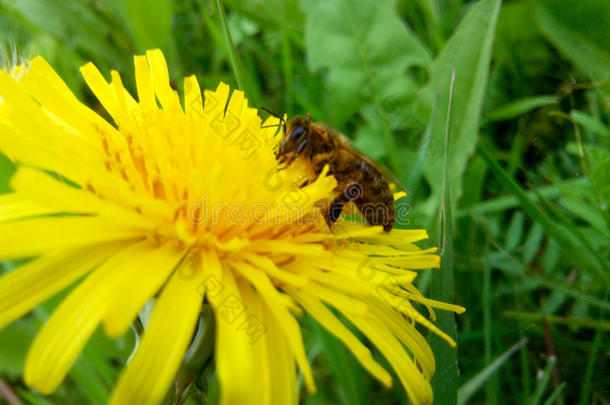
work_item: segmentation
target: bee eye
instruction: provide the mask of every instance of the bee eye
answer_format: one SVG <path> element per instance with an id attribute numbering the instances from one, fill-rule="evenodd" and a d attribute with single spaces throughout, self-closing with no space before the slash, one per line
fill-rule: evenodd
<path id="1" fill-rule="evenodd" d="M 296 126 L 296 127 L 292 129 L 289 135 L 289 138 L 292 140 L 297 140 L 304 135 L 307 131 L 307 129 L 303 126 Z"/>

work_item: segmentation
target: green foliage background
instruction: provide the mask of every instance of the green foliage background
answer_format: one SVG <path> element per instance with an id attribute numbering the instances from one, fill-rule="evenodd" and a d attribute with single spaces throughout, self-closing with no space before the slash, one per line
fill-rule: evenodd
<path id="1" fill-rule="evenodd" d="M 433 380 L 437 404 L 607 404 L 610 400 L 609 284 L 610 222 L 610 4 L 604 0 L 463 1 L 459 0 L 225 0 L 226 21 L 221 18 L 217 2 L 201 0 L 82 0 L 57 2 L 49 0 L 0 0 L 0 29 L 6 65 L 40 54 L 47 59 L 82 100 L 97 105 L 77 71 L 89 59 L 108 75 L 111 68 L 118 69 L 128 87 L 134 89 L 132 55 L 158 46 L 164 50 L 176 88 L 181 88 L 183 75 L 195 73 L 204 87 L 214 88 L 220 80 L 244 87 L 252 105 L 291 115 L 310 112 L 316 121 L 326 121 L 352 138 L 357 148 L 388 166 L 408 188 L 410 215 L 400 227 L 426 227 L 444 251 L 443 270 L 423 272 L 418 284 L 424 294 L 467 306 L 466 314 L 439 318 L 439 326 L 450 332 L 457 328 L 458 351 L 431 338 L 437 357 L 437 374 Z M 58 393 L 44 398 L 28 389 L 20 379 L 25 353 L 35 333 L 61 297 L 55 298 L 23 319 L 0 331 L 0 378 L 26 404 L 105 404 L 115 378 L 133 347 L 132 335 L 113 342 L 97 332 Z M 310 360 L 314 363 L 319 393 L 302 397 L 303 404 L 408 404 L 399 385 L 388 391 L 378 386 L 332 336 L 306 317 L 303 324 Z M 0 192 L 7 192 L 13 163 L 0 155 Z M 187 403 L 217 403 L 217 385 L 211 378 L 208 396 L 196 392 Z M 455 70 L 454 94 L 450 112 L 451 71 Z M 9 271 L 17 264 L 3 262 L 0 271 Z M 224 22 L 233 39 L 228 42 Z M 445 145 L 447 123 L 451 133 Z"/>

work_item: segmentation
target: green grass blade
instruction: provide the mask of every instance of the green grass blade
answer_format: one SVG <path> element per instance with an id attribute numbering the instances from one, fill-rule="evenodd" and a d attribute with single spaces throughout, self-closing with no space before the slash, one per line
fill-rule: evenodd
<path id="1" fill-rule="evenodd" d="M 588 359 L 585 374 L 583 380 L 581 392 L 580 391 L 579 405 L 586 405 L 591 403 L 590 397 L 591 393 L 593 375 L 598 353 L 604 333 L 600 328 L 596 332 Z M 605 310 L 602 310 L 600 316 L 601 321 L 605 315 Z M 608 291 L 606 291 L 604 299 L 606 302 L 608 299 Z"/>
<path id="2" fill-rule="evenodd" d="M 548 324 L 568 325 L 574 327 L 580 327 L 596 329 L 602 331 L 610 331 L 610 321 L 585 318 L 566 317 L 551 315 L 508 310 L 503 312 L 503 316 L 524 321 L 537 321 L 542 322 L 543 318 Z"/>
<path id="3" fill-rule="evenodd" d="M 442 188 L 442 198 L 436 235 L 442 257 L 441 268 L 433 271 L 431 278 L 430 295 L 435 299 L 446 302 L 454 302 L 454 296 L 452 210 L 450 187 L 448 173 L 449 169 L 448 160 L 449 138 L 451 130 L 451 114 L 455 77 L 455 71 L 452 71 L 447 118 L 445 129 L 444 158 L 444 172 Z M 436 403 L 446 405 L 453 405 L 457 403 L 457 349 L 451 347 L 442 339 L 434 333 L 428 337 L 430 345 L 435 355 L 437 368 L 437 373 L 432 380 L 432 384 Z M 442 311 L 437 316 L 437 326 L 455 340 L 457 335 L 454 313 Z"/>
<path id="4" fill-rule="evenodd" d="M 528 263 L 523 262 L 520 258 L 505 249 L 486 228 L 482 226 L 480 221 L 477 216 L 473 216 L 474 221 L 478 223 L 483 231 L 485 236 L 491 245 L 504 254 L 509 260 L 511 266 L 498 266 L 497 268 L 505 274 L 520 280 L 525 280 L 537 287 L 542 286 L 549 289 L 563 293 L 579 301 L 584 304 L 593 305 L 606 310 L 610 310 L 610 301 L 601 299 L 593 295 L 594 290 L 588 290 L 592 293 L 583 292 L 575 288 L 574 285 L 543 274 L 525 271 Z"/>
<path id="5" fill-rule="evenodd" d="M 556 357 L 550 357 L 544 370 L 538 378 L 538 380 L 534 392 L 531 396 L 527 404 L 528 405 L 537 405 L 540 403 L 541 399 L 551 377 L 552 371 L 556 363 Z"/>
<path id="6" fill-rule="evenodd" d="M 222 28 L 222 34 L 232 70 L 236 80 L 238 88 L 248 94 L 242 68 L 240 62 L 228 25 L 222 1 L 220 0 L 216 0 L 216 5 Z"/>
<path id="7" fill-rule="evenodd" d="M 54 403 L 46 399 L 39 394 L 34 394 L 33 392 L 22 389 L 18 389 L 19 397 L 26 400 L 28 405 L 54 405 Z"/>
<path id="8" fill-rule="evenodd" d="M 557 208 L 555 204 L 551 204 L 542 196 L 538 196 L 540 201 L 555 217 L 562 226 L 564 228 L 580 243 L 597 262 L 601 265 L 602 269 L 608 269 L 609 266 L 604 257 L 598 253 L 585 236 L 562 211 Z M 587 217 L 587 210 L 591 210 L 591 206 L 580 200 L 578 200 L 578 215 L 584 215 L 583 220 L 585 221 L 589 220 L 593 223 L 596 223 L 604 220 L 597 212 L 592 211 L 594 216 L 588 215 Z M 568 199 L 563 199 L 562 204 L 565 208 L 565 201 Z M 598 238 L 601 240 L 601 234 Z"/>
<path id="9" fill-rule="evenodd" d="M 511 119 L 519 116 L 539 107 L 557 103 L 559 99 L 555 96 L 538 96 L 536 97 L 531 97 L 518 100 L 499 107 L 493 110 L 485 115 L 485 123 Z"/>
<path id="10" fill-rule="evenodd" d="M 482 387 L 484 383 L 496 373 L 502 365 L 506 363 L 512 355 L 524 346 L 528 342 L 526 337 L 512 346 L 507 351 L 497 358 L 478 373 L 461 386 L 458 391 L 458 405 L 465 405 L 471 397 Z"/>
<path id="11" fill-rule="evenodd" d="M 492 362 L 492 334 L 493 328 L 492 321 L 491 278 L 491 267 L 489 264 L 488 260 L 484 260 L 483 289 L 482 299 L 483 317 L 484 349 L 484 358 L 487 368 Z M 498 404 L 498 387 L 499 387 L 497 378 L 495 378 L 486 385 L 486 399 L 489 405 Z M 459 397 L 459 390 L 458 392 L 458 399 Z"/>
<path id="12" fill-rule="evenodd" d="M 565 249 L 567 258 L 573 261 L 575 265 L 591 270 L 594 276 L 605 283 L 609 283 L 609 276 L 606 270 L 596 257 L 597 252 L 585 252 L 586 246 L 575 236 L 559 225 L 555 219 L 541 209 L 528 195 L 516 181 L 509 176 L 506 172 L 488 152 L 480 145 L 477 146 L 477 154 L 483 158 L 487 163 L 492 172 L 499 182 L 509 189 L 520 202 L 523 209 L 530 217 L 541 224 L 553 239 L 554 239 Z"/>
<path id="13" fill-rule="evenodd" d="M 601 136 L 610 137 L 610 129 L 604 123 L 597 119 L 581 111 L 575 110 L 570 111 L 570 117 L 578 124 L 582 126 L 588 130 L 596 134 Z"/>
<path id="14" fill-rule="evenodd" d="M 511 209 L 519 206 L 520 200 L 513 195 L 507 195 L 488 199 L 458 211 L 456 217 L 461 218 L 470 214 L 477 214 L 496 213 L 500 211 Z M 535 202 L 538 202 L 538 194 L 548 199 L 553 199 L 563 196 L 562 189 L 556 185 L 542 186 L 535 193 L 531 191 L 525 192 L 528 198 Z M 568 180 L 563 183 L 563 187 L 569 189 L 575 187 L 580 187 L 588 183 L 587 178 L 578 178 Z"/>
<path id="15" fill-rule="evenodd" d="M 566 383 L 564 382 L 562 383 L 561 383 L 549 397 L 544 403 L 543 405 L 551 405 L 558 399 L 565 388 L 566 387 Z"/>

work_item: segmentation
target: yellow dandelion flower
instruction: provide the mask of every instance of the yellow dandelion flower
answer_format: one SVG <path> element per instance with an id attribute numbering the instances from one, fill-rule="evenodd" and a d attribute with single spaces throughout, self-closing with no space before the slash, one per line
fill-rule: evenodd
<path id="1" fill-rule="evenodd" d="M 422 250 L 413 243 L 427 237 L 424 230 L 394 230 L 387 234 L 382 228 L 344 220 L 329 231 L 315 203 L 329 196 L 336 183 L 332 176 L 322 176 L 302 189 L 298 164 L 280 172 L 274 155 L 276 118 L 261 122 L 256 110 L 248 107 L 244 94 L 221 83 L 215 91 L 201 93 L 195 76 L 184 79 L 184 102 L 170 85 L 167 66 L 160 50 L 134 57 L 138 100 L 126 91 L 116 70 L 108 83 L 92 63 L 81 68 L 85 81 L 115 123 L 110 123 L 80 102 L 43 58 L 38 57 L 11 72 L 0 71 L 0 150 L 19 164 L 11 181 L 12 193 L 0 196 L 0 259 L 32 258 L 25 264 L 0 278 L 0 329 L 61 290 L 78 282 L 41 329 L 26 358 L 24 377 L 27 384 L 45 394 L 57 389 L 94 330 L 101 324 L 109 337 L 123 336 L 144 305 L 155 296 L 154 309 L 139 346 L 119 378 L 109 401 L 113 404 L 160 404 L 177 372 L 191 341 L 203 303 L 209 302 L 216 317 L 215 360 L 222 404 L 296 404 L 298 400 L 296 372 L 298 368 L 310 393 L 316 390 L 297 318 L 304 311 L 341 340 L 372 375 L 388 388 L 393 378 L 373 357 L 371 351 L 344 325 L 345 319 L 361 331 L 388 361 L 414 404 L 431 404 L 433 396 L 429 381 L 434 372 L 434 355 L 415 325 L 421 325 L 455 343 L 414 308 L 413 302 L 422 303 L 433 314 L 433 308 L 462 312 L 461 307 L 425 299 L 412 284 L 418 270 L 440 265 L 434 249 Z"/>

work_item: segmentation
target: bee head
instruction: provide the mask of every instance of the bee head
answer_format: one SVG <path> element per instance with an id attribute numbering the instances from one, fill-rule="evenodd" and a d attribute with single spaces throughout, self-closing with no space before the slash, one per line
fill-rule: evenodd
<path id="1" fill-rule="evenodd" d="M 309 141 L 309 129 L 311 121 L 311 117 L 309 113 L 306 118 L 296 117 L 289 122 L 285 130 L 284 135 L 279 145 L 276 156 L 279 161 L 282 162 L 286 161 L 290 162 L 303 153 L 306 148 Z"/>

